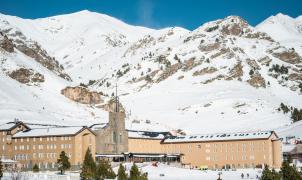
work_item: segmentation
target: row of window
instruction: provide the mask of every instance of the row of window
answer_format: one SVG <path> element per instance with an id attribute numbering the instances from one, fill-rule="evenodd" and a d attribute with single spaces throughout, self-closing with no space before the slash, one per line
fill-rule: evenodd
<path id="1" fill-rule="evenodd" d="M 17 141 L 22 142 L 29 142 L 30 139 L 32 139 L 33 142 L 40 141 L 40 142 L 45 141 L 57 141 L 57 139 L 61 139 L 59 140 L 64 141 L 65 139 L 65 141 L 69 140 L 69 141 L 73 138 L 69 136 L 61 136 L 63 137 L 58 138 L 60 137 L 48 137 L 44 138 L 46 137 L 42 138 L 43 137 L 37 138 L 33 137 L 33 138 L 17 138 L 19 139 L 15 138 L 14 141 L 15 142 L 19 142 Z M 3 137 L 3 141 L 4 143 L 4 139 Z"/>
<path id="2" fill-rule="evenodd" d="M 57 145 L 55 144 L 48 144 L 46 145 L 32 145 L 32 149 L 35 150 L 35 149 L 42 150 L 45 148 L 48 149 L 57 149 Z M 30 150 L 30 145 L 20 145 L 18 146 L 14 146 L 14 150 Z M 60 145 L 61 149 L 70 149 L 72 148 L 72 144 L 62 144 Z M 4 148 L 5 148 L 4 144 L 3 147 Z"/>
<path id="3" fill-rule="evenodd" d="M 42 159 L 46 159 L 44 158 L 51 159 L 55 159 L 57 158 L 57 154 L 55 153 L 33 153 L 32 156 L 33 159 L 37 159 L 35 158 Z M 28 154 L 16 154 L 13 159 L 16 160 L 30 160 L 30 155 Z M 67 153 L 67 155 L 70 159 L 72 157 L 72 153 Z"/>
<path id="4" fill-rule="evenodd" d="M 247 156 L 246 155 L 242 155 L 240 158 L 237 154 L 237 156 L 232 155 L 230 156 L 226 155 L 225 158 L 225 160 L 247 160 Z M 206 161 L 217 161 L 219 160 L 218 156 L 207 156 L 205 157 Z M 255 158 L 255 156 L 254 155 L 250 155 L 249 158 L 249 160 L 254 160 Z M 266 155 L 263 155 L 263 159 L 265 160 L 266 159 Z"/>
<path id="5" fill-rule="evenodd" d="M 205 144 L 206 152 L 206 153 L 215 152 L 233 152 L 237 151 L 237 152 L 241 151 L 245 152 L 249 148 L 250 151 L 254 151 L 256 150 L 261 151 L 265 151 L 266 149 L 266 142 L 264 142 L 257 144 L 253 142 L 251 142 L 248 144 L 231 144 Z M 180 149 L 184 146 L 178 145 L 169 145 L 164 147 L 166 151 L 169 150 L 180 151 Z M 188 148 L 187 150 L 188 152 L 192 152 L 194 145 L 190 144 L 189 144 L 187 148 Z M 202 144 L 197 144 L 196 147 L 197 149 L 201 149 Z M 249 146 L 249 147 L 246 146 L 250 145 Z"/>

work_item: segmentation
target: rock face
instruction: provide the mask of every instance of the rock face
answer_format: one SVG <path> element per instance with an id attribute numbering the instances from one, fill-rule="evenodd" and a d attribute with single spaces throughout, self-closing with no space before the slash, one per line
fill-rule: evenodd
<path id="1" fill-rule="evenodd" d="M 274 53 L 273 52 L 273 56 L 274 56 L 285 62 L 292 64 L 296 64 L 301 62 L 302 60 L 302 59 L 299 55 L 298 53 L 293 50 L 289 50 L 287 51 L 280 52 Z"/>
<path id="2" fill-rule="evenodd" d="M 1 31 L 0 34 L 0 48 L 1 48 L 10 53 L 14 52 L 14 46 L 12 42 L 6 37 L 8 36 L 3 35 Z"/>
<path id="3" fill-rule="evenodd" d="M 216 72 L 218 70 L 214 67 L 208 67 L 204 68 L 200 70 L 194 72 L 193 75 L 194 76 L 198 76 L 202 75 L 209 74 Z"/>
<path id="4" fill-rule="evenodd" d="M 88 90 L 89 89 L 82 87 L 78 86 L 76 87 L 66 87 L 65 89 L 61 90 L 61 94 L 70 99 L 76 102 L 78 102 L 84 104 L 98 104 L 103 102 L 103 100 L 101 98 L 101 94 L 97 92 L 92 92 Z"/>
<path id="5" fill-rule="evenodd" d="M 33 83 L 41 83 L 45 81 L 43 75 L 31 69 L 20 68 L 8 74 L 10 77 L 16 80 L 21 83 L 25 84 L 29 84 L 28 85 Z"/>
<path id="6" fill-rule="evenodd" d="M 250 85 L 257 88 L 262 87 L 266 88 L 264 87 L 266 87 L 265 80 L 260 74 L 256 74 L 252 76 L 252 78 L 247 81 Z"/>

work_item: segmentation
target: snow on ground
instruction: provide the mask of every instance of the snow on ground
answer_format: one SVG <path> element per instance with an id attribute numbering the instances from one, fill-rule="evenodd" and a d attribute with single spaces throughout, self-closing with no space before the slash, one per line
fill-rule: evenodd
<path id="1" fill-rule="evenodd" d="M 158 167 L 154 167 L 149 165 L 150 166 L 143 167 L 142 169 L 143 171 L 148 173 L 148 178 L 151 180 L 185 180 L 183 179 L 192 180 L 213 180 L 218 179 L 218 173 L 221 172 L 221 176 L 220 177 L 224 180 L 237 180 L 242 179 L 241 174 L 243 173 L 245 178 L 243 179 L 256 179 L 257 174 L 259 178 L 261 174 L 261 170 L 257 169 L 238 169 L 235 171 L 213 171 L 209 170 L 205 171 L 197 170 L 193 170 L 162 165 Z M 249 174 L 249 178 L 247 178 L 247 174 Z M 163 175 L 165 176 L 160 176 Z"/>
<path id="2" fill-rule="evenodd" d="M 222 173 L 220 177 L 224 180 L 238 180 L 242 179 L 241 176 L 242 172 L 244 175 L 244 179 L 256 179 L 257 175 L 259 178 L 261 175 L 261 169 L 238 169 L 234 171 L 215 171 L 209 170 L 205 171 L 175 167 L 170 166 L 162 164 L 160 164 L 157 168 L 149 164 L 137 164 L 141 171 L 148 173 L 148 179 L 151 180 L 214 180 L 218 178 L 218 173 Z M 79 180 L 79 173 L 75 172 L 67 172 L 66 175 L 58 175 L 57 172 L 44 172 L 36 173 L 28 172 L 23 174 L 24 180 Z M 6 173 L 5 172 L 3 180 L 8 180 L 10 174 Z M 129 175 L 129 170 L 132 164 L 128 164 L 127 168 L 127 172 Z M 118 168 L 114 168 L 114 171 L 117 172 Z M 247 178 L 247 174 L 249 174 L 249 178 Z"/>

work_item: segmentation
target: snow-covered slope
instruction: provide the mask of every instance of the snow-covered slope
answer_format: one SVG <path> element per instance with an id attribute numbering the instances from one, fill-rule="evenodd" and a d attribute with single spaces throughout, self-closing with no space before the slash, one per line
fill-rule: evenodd
<path id="1" fill-rule="evenodd" d="M 272 16 L 268 18 L 258 25 L 255 27 L 260 31 L 261 31 L 265 32 L 271 36 L 274 39 L 278 41 L 286 46 L 290 48 L 295 48 L 302 53 L 302 16 L 295 18 L 279 13 L 278 15 Z"/>
<path id="2" fill-rule="evenodd" d="M 0 93 L 8 99 L 0 102 L 4 112 L 8 102 L 15 102 L 11 107 L 15 112 L 23 104 L 28 107 L 24 117 L 31 119 L 39 117 L 47 121 L 64 119 L 64 121 L 89 122 L 93 123 L 104 115 L 104 111 L 93 106 L 80 105 L 67 99 L 60 94 L 61 89 L 70 85 L 86 84 L 91 90 L 102 92 L 107 100 L 115 91 L 115 83 L 119 85 L 119 95 L 128 117 L 127 128 L 163 131 L 170 128 L 180 129 L 194 133 L 207 133 L 233 131 L 264 130 L 271 130 L 291 123 L 290 114 L 284 114 L 277 110 L 282 102 L 293 107 L 302 108 L 302 98 L 299 86 L 302 80 L 302 65 L 301 52 L 290 48 L 280 40 L 270 36 L 260 30 L 260 25 L 255 28 L 239 17 L 233 16 L 207 23 L 192 31 L 178 27 L 174 27 L 156 30 L 128 25 L 116 19 L 100 14 L 87 11 L 82 11 L 77 13 L 33 20 L 26 20 L 16 17 L 0 15 L 0 29 L 16 45 L 20 39 L 26 44 L 36 42 L 51 57 L 55 57 L 59 69 L 55 72 L 43 66 L 40 61 L 35 61 L 22 52 L 17 47 L 14 53 L 5 53 L 5 60 L 3 64 L 1 80 L 5 82 L 12 91 L 6 92 L 4 87 Z M 30 86 L 21 84 L 10 78 L 7 74 L 15 69 L 11 61 L 20 66 L 25 66 L 39 72 L 45 76 L 45 82 Z M 68 74 L 73 82 L 58 77 L 57 71 Z M 9 93 L 24 92 L 24 97 L 20 99 Z M 288 42 L 298 46 L 300 41 L 293 41 L 287 38 Z M 20 63 L 22 58 L 27 60 L 25 64 Z M 18 112 L 21 119 L 23 110 Z M 45 110 L 53 112 L 42 114 Z M 32 94 L 38 94 L 36 99 Z M 41 110 L 44 105 L 46 109 Z"/>

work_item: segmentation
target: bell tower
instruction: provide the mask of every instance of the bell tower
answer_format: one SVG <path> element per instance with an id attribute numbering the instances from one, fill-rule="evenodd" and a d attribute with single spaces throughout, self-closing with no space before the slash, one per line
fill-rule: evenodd
<path id="1" fill-rule="evenodd" d="M 96 152 L 100 154 L 120 154 L 128 151 L 128 133 L 125 128 L 125 113 L 119 102 L 117 87 L 118 89 L 117 85 L 115 91 L 115 96 L 113 100 L 113 107 L 109 108 L 109 121 L 107 126 L 103 129 L 97 130 L 96 132 L 97 136 L 96 141 Z"/>

